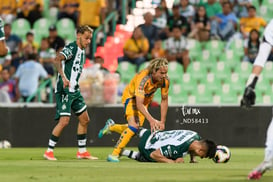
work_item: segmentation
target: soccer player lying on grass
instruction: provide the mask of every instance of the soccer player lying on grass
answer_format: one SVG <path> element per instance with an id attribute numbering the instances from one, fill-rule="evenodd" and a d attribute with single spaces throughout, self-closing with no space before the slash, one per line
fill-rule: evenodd
<path id="1" fill-rule="evenodd" d="M 191 158 L 190 162 L 195 163 L 194 156 L 198 156 L 202 158 L 214 158 L 216 150 L 216 145 L 213 141 L 207 140 L 203 140 L 196 132 L 189 130 L 178 130 L 162 131 L 158 131 L 152 134 L 151 131 L 146 129 L 142 129 L 139 135 L 141 139 L 138 146 L 139 152 L 128 150 L 123 150 L 121 155 L 126 156 L 132 159 L 142 162 L 151 162 L 174 163 L 180 163 L 184 162 L 184 158 L 186 154 L 190 154 Z"/>

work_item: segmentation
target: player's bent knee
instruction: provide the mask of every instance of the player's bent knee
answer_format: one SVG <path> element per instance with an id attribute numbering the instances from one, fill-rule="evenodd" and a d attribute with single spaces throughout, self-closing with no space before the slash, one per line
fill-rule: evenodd
<path id="1" fill-rule="evenodd" d="M 59 125 L 63 128 L 67 126 L 69 123 L 70 118 L 68 117 L 61 117 L 59 121 Z"/>

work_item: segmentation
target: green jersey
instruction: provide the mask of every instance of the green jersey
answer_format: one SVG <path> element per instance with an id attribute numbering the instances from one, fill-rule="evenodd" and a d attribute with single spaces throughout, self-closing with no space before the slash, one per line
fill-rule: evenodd
<path id="1" fill-rule="evenodd" d="M 3 22 L 2 18 L 0 18 L 0 41 L 5 39 L 4 26 L 4 20 Z"/>
<path id="2" fill-rule="evenodd" d="M 83 65 L 85 62 L 85 50 L 81 49 L 77 46 L 76 41 L 73 42 L 65 46 L 60 53 L 64 55 L 65 59 L 62 63 L 62 68 L 64 71 L 64 73 L 67 78 L 70 82 L 70 86 L 68 89 L 69 92 L 72 93 L 79 91 L 79 84 L 78 84 L 81 73 L 82 73 Z M 64 90 L 63 87 L 63 82 L 59 73 L 58 75 L 55 90 L 56 93 Z"/>
<path id="3" fill-rule="evenodd" d="M 151 161 L 153 161 L 154 160 L 150 158 L 150 153 L 154 151 L 155 150 L 160 149 L 162 155 L 169 159 L 170 159 L 174 160 L 178 158 L 183 157 L 187 154 L 188 154 L 189 147 L 193 141 L 201 139 L 199 135 L 195 132 L 190 130 L 181 130 L 161 131 L 157 132 L 154 134 L 150 134 L 149 130 L 144 133 L 144 134 L 141 140 L 139 147 L 140 152 L 145 156 L 145 158 Z M 144 155 L 143 153 L 145 150 Z"/>

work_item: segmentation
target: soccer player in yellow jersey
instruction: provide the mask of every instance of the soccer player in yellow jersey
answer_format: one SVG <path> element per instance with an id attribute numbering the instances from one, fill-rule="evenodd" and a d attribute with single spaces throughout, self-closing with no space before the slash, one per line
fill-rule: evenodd
<path id="1" fill-rule="evenodd" d="M 99 139 L 105 134 L 111 132 L 115 132 L 122 133 L 111 155 L 108 155 L 107 161 L 112 162 L 119 162 L 118 158 L 120 155 L 122 150 L 127 144 L 130 140 L 138 131 L 139 127 L 143 126 L 145 118 L 149 121 L 152 132 L 165 129 L 165 124 L 168 106 L 168 98 L 169 80 L 167 76 L 168 68 L 168 60 L 165 58 L 157 58 L 150 61 L 148 68 L 141 71 L 137 74 L 134 77 L 124 90 L 122 98 L 122 102 L 125 108 L 125 117 L 129 124 L 115 124 L 113 120 L 109 119 L 106 123 L 105 127 L 99 131 Z M 161 119 L 160 121 L 154 118 L 148 111 L 148 106 L 151 102 L 154 94 L 158 88 L 161 88 Z"/>

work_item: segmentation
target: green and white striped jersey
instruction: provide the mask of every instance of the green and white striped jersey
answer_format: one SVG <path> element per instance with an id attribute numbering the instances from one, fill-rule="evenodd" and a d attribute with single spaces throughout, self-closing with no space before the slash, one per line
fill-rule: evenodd
<path id="1" fill-rule="evenodd" d="M 0 40 L 4 40 L 5 39 L 4 26 L 4 20 L 3 22 L 2 18 L 0 18 Z"/>
<path id="2" fill-rule="evenodd" d="M 193 141 L 202 139 L 199 136 L 196 132 L 188 130 L 172 130 L 170 131 L 160 131 L 150 135 L 147 140 L 145 145 L 145 149 L 148 150 L 153 150 L 160 149 L 162 155 L 163 155 L 167 158 L 175 160 L 176 159 L 180 157 L 184 157 L 188 152 L 189 147 Z"/>
<path id="3" fill-rule="evenodd" d="M 60 53 L 64 55 L 65 59 L 62 63 L 62 67 L 67 78 L 70 82 L 70 86 L 68 90 L 70 93 L 74 93 L 79 90 L 79 84 L 78 84 L 81 73 L 82 73 L 83 65 L 85 62 L 85 50 L 81 49 L 77 46 L 76 41 L 73 42 L 65 46 Z M 63 82 L 59 73 L 58 75 L 55 90 L 56 93 L 64 90 L 63 86 Z"/>

